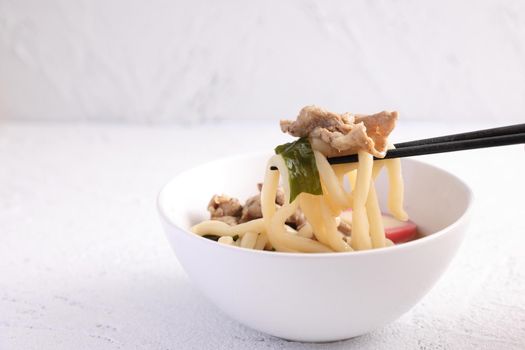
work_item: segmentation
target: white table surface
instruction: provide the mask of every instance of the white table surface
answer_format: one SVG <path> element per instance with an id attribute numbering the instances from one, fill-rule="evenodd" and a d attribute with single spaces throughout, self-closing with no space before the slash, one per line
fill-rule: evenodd
<path id="1" fill-rule="evenodd" d="M 395 322 L 370 334 L 346 341 L 324 344 L 303 344 L 278 339 L 247 328 L 222 314 L 192 287 L 169 247 L 157 218 L 155 200 L 159 188 L 175 174 L 185 168 L 226 154 L 266 150 L 289 139 L 278 131 L 277 124 L 216 125 L 188 128 L 172 126 L 125 126 L 101 124 L 0 123 L 0 349 L 349 349 L 525 349 L 525 157 L 523 145 L 418 158 L 454 172 L 471 185 L 476 197 L 473 221 L 467 238 L 447 272 L 430 293 L 413 309 Z M 490 126 L 477 124 L 401 123 L 393 138 L 398 141 Z"/>

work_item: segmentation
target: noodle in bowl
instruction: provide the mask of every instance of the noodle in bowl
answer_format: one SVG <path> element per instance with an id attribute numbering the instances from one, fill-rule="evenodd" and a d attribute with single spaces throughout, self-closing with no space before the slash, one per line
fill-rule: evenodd
<path id="1" fill-rule="evenodd" d="M 204 209 L 210 194 L 219 190 L 244 199 L 253 191 L 253 184 L 261 180 L 270 157 L 267 153 L 226 158 L 202 165 L 180 174 L 166 185 L 159 194 L 158 209 L 169 241 L 178 259 L 191 280 L 200 291 L 226 314 L 251 328 L 276 336 L 292 340 L 319 342 L 341 340 L 367 333 L 396 319 L 417 303 L 432 287 L 447 267 L 462 241 L 469 220 L 472 195 L 467 185 L 452 174 L 424 163 L 408 159 L 402 161 L 405 184 L 405 209 L 418 226 L 423 238 L 391 247 L 349 252 L 306 254 L 254 250 L 219 244 L 191 233 L 189 228 L 208 217 Z M 387 175 L 381 174 L 376 183 L 379 205 L 383 210 L 387 205 Z"/>

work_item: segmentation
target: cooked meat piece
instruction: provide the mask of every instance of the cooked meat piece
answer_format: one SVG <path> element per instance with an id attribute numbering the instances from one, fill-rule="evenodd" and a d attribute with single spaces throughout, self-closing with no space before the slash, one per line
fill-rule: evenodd
<path id="1" fill-rule="evenodd" d="M 354 154 L 363 149 L 370 152 L 370 140 L 366 133 L 366 129 L 363 123 L 357 125 L 351 130 L 346 133 L 342 133 L 337 131 L 331 131 L 321 128 L 316 129 L 311 133 L 310 140 L 312 148 L 320 152 L 326 156 L 331 157 L 352 154 Z"/>
<path id="2" fill-rule="evenodd" d="M 248 199 L 243 207 L 241 216 L 240 221 L 241 223 L 257 219 L 262 217 L 261 203 L 260 194 L 256 194 L 258 195 L 253 196 Z"/>
<path id="3" fill-rule="evenodd" d="M 384 157 L 386 152 L 387 138 L 394 127 L 398 116 L 398 112 L 389 112 L 385 111 L 372 115 L 353 115 L 349 113 L 339 114 L 327 111 L 317 106 L 307 106 L 302 109 L 295 121 L 281 120 L 281 127 L 282 131 L 297 137 L 308 137 L 313 148 L 328 157 L 356 154 L 360 150 L 364 150 L 378 157 Z"/>
<path id="4" fill-rule="evenodd" d="M 351 225 L 343 220 L 341 220 L 338 226 L 337 230 L 347 236 L 351 235 L 352 227 Z"/>
<path id="5" fill-rule="evenodd" d="M 228 223 L 230 225 L 234 225 L 257 219 L 262 218 L 262 214 L 260 193 L 247 199 L 243 207 L 240 205 L 239 201 L 235 198 L 230 197 L 226 195 L 214 195 L 210 201 L 208 206 L 208 210 L 211 215 L 211 219 L 218 220 Z M 293 216 L 288 219 L 287 223 L 299 228 L 303 226 L 306 221 L 303 214 L 298 210 Z M 280 206 L 284 205 L 285 199 L 284 191 L 280 186 L 277 190 L 275 205 Z M 257 184 L 259 192 L 262 190 L 262 183 Z"/>
<path id="6" fill-rule="evenodd" d="M 300 110 L 299 115 L 295 121 L 281 120 L 280 124 L 282 131 L 296 137 L 308 137 L 316 128 L 324 128 L 331 131 L 339 131 L 343 132 L 349 130 L 353 121 L 350 114 L 346 113 L 342 115 L 328 111 L 316 106 L 307 106 Z"/>
<path id="7" fill-rule="evenodd" d="M 231 226 L 234 226 L 238 224 L 239 222 L 239 217 L 229 216 L 224 216 L 220 217 L 216 217 L 212 218 L 212 220 L 216 220 L 224 222 Z"/>
<path id="8" fill-rule="evenodd" d="M 246 201 L 243 207 L 241 216 L 240 223 L 242 223 L 256 219 L 262 218 L 262 214 L 260 194 L 251 197 Z M 278 186 L 275 203 L 279 206 L 283 205 L 285 201 L 285 196 L 283 188 Z M 262 183 L 258 183 L 257 186 L 259 193 L 262 189 Z"/>
<path id="9" fill-rule="evenodd" d="M 295 213 L 286 220 L 286 224 L 297 230 L 298 230 L 303 227 L 306 223 L 306 219 L 303 213 L 300 209 L 297 209 Z"/>
<path id="10" fill-rule="evenodd" d="M 208 205 L 208 210 L 211 214 L 211 218 L 214 219 L 226 216 L 239 217 L 242 212 L 242 207 L 239 202 L 238 199 L 230 197 L 226 195 L 214 195 L 210 201 Z"/>
<path id="11" fill-rule="evenodd" d="M 366 133 L 373 141 L 373 147 L 380 152 L 386 151 L 387 143 L 387 139 L 389 135 L 395 127 L 399 112 L 395 111 L 390 112 L 386 111 L 383 111 L 378 113 L 370 115 L 355 115 L 355 123 L 358 124 L 363 123 L 366 128 Z"/>

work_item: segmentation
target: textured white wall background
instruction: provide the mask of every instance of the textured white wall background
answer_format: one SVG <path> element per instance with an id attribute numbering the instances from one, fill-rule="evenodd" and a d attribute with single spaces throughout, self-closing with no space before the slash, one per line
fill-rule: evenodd
<path id="1" fill-rule="evenodd" d="M 169 121 L 190 122 L 227 119 L 269 119 L 294 116 L 302 105 L 315 103 L 337 111 L 373 112 L 382 109 L 400 109 L 404 118 L 421 119 L 525 121 L 525 2 L 517 0 L 445 1 L 250 1 L 74 0 L 0 0 L 0 119 L 54 120 Z"/>

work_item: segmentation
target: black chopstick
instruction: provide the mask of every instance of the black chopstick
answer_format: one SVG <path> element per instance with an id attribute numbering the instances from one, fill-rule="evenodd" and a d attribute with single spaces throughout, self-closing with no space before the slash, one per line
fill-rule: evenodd
<path id="1" fill-rule="evenodd" d="M 493 147 L 516 144 L 525 143 L 525 124 L 514 125 L 463 133 L 399 143 L 395 144 L 395 149 L 389 150 L 384 158 L 378 158 L 374 157 L 374 159 L 383 159 L 396 158 L 457 151 L 481 148 Z M 354 155 L 328 158 L 330 164 L 339 164 L 357 162 L 358 158 L 355 154 Z"/>
<path id="2" fill-rule="evenodd" d="M 525 143 L 525 124 L 514 125 L 475 131 L 417 140 L 395 144 L 395 149 L 388 150 L 384 158 L 380 158 L 374 157 L 374 160 L 397 158 L 458 151 L 482 148 L 486 148 Z M 329 164 L 341 164 L 357 162 L 358 158 L 357 154 L 352 155 L 328 158 Z M 278 169 L 272 166 L 273 171 Z"/>
<path id="3" fill-rule="evenodd" d="M 516 144 L 525 143 L 525 132 L 521 133 L 500 136 L 488 137 L 484 137 L 472 139 L 424 144 L 417 144 L 414 146 L 407 146 L 389 150 L 384 158 L 378 158 L 374 157 L 374 160 L 397 158 L 449 152 L 501 146 Z M 357 162 L 358 158 L 356 154 L 353 155 L 329 158 L 328 157 L 329 164 L 340 164 Z"/>
<path id="4" fill-rule="evenodd" d="M 486 129 L 475 131 L 430 138 L 406 142 L 394 144 L 396 148 L 400 148 L 412 146 L 416 146 L 424 144 L 428 144 L 444 142 L 467 140 L 488 137 L 502 136 L 521 133 L 525 133 L 525 124 L 519 124 L 501 127 Z"/>

